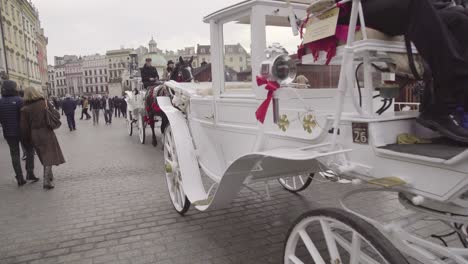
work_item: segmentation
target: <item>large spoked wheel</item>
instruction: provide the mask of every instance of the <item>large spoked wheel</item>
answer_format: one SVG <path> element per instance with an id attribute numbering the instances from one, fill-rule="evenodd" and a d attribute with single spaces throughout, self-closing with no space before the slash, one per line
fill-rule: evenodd
<path id="1" fill-rule="evenodd" d="M 142 116 L 140 114 L 138 117 L 138 125 L 139 139 L 141 144 L 145 144 L 146 138 L 146 125 Z"/>
<path id="2" fill-rule="evenodd" d="M 282 185 L 283 188 L 292 193 L 297 193 L 307 189 L 312 182 L 314 175 L 315 174 L 311 174 L 308 176 L 301 175 L 290 177 L 281 178 L 277 181 Z"/>
<path id="3" fill-rule="evenodd" d="M 133 134 L 133 122 L 131 117 L 131 115 L 132 117 L 131 112 L 127 111 L 127 120 L 126 118 L 127 125 L 126 123 L 127 127 L 127 131 L 129 136 L 132 136 Z"/>
<path id="4" fill-rule="evenodd" d="M 171 200 L 173 205 L 175 209 L 179 214 L 184 215 L 188 210 L 190 206 L 190 202 L 186 196 L 184 191 L 182 181 L 181 172 L 179 168 L 177 151 L 174 142 L 171 126 L 170 125 L 166 127 L 164 134 L 164 152 L 166 175 L 166 179 Z"/>
<path id="5" fill-rule="evenodd" d="M 338 264 L 346 263 L 355 264 L 408 264 L 405 258 L 386 237 L 381 234 L 374 226 L 354 215 L 338 209 L 321 209 L 306 213 L 299 218 L 289 232 L 284 251 L 283 259 L 285 264 L 295 264 L 312 263 L 323 264 L 327 263 Z"/>

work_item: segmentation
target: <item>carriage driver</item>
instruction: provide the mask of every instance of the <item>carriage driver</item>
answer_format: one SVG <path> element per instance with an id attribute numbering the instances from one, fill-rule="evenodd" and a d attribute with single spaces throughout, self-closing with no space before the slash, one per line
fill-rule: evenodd
<path id="1" fill-rule="evenodd" d="M 156 68 L 152 65 L 152 59 L 148 57 L 145 61 L 145 64 L 143 68 L 141 68 L 141 75 L 144 86 L 145 89 L 149 88 L 148 87 L 156 85 L 156 83 L 159 79 L 159 75 Z"/>

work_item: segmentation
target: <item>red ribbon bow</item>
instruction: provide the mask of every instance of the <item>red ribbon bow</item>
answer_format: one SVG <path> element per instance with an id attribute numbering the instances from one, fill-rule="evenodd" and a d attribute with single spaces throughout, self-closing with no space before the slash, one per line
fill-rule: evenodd
<path id="1" fill-rule="evenodd" d="M 263 124 L 265 120 L 268 109 L 273 97 L 275 91 L 280 88 L 280 86 L 278 82 L 274 81 L 270 81 L 266 79 L 267 78 L 261 76 L 257 76 L 257 85 L 259 86 L 266 85 L 265 88 L 268 92 L 267 97 L 264 101 L 259 107 L 256 112 L 256 116 L 257 120 L 261 122 Z"/>

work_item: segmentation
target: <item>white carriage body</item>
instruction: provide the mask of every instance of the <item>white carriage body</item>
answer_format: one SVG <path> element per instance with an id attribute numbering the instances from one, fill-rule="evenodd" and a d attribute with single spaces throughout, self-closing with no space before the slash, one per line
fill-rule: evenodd
<path id="1" fill-rule="evenodd" d="M 397 134 L 407 133 L 433 135 L 415 123 L 417 111 L 397 112 L 391 110 L 380 116 L 374 113 L 375 105 L 379 104 L 379 99 L 372 99 L 375 93 L 371 83 L 365 81 L 363 112 L 358 114 L 353 106 L 356 96 L 348 90 L 343 104 L 337 103 L 339 89 L 279 89 L 274 96 L 279 99 L 281 114 L 289 117 L 289 128 L 285 131 L 272 122 L 272 112 L 270 108 L 264 125 L 259 124 L 255 117 L 255 110 L 266 97 L 266 90 L 255 83 L 228 83 L 224 81 L 223 25 L 228 22 L 249 23 L 251 27 L 252 76 L 258 75 L 266 47 L 266 25 L 283 25 L 277 21 L 286 21 L 287 26 L 288 9 L 283 1 L 263 0 L 251 0 L 229 7 L 205 17 L 204 21 L 210 24 L 211 36 L 212 83 L 168 84 L 173 88 L 186 94 L 190 101 L 187 111 L 187 137 L 193 138 L 193 151 L 187 159 L 192 159 L 192 167 L 186 169 L 195 171 L 198 163 L 206 174 L 221 185 L 224 177 L 231 175 L 236 166 L 243 165 L 241 180 L 236 180 L 237 185 L 229 184 L 229 188 L 233 189 L 232 196 L 228 196 L 228 192 L 216 194 L 224 201 L 230 201 L 246 181 L 264 180 L 288 175 L 321 172 L 320 165 L 326 165 L 340 173 L 363 179 L 387 177 L 397 177 L 408 183 L 403 188 L 409 192 L 438 201 L 454 201 L 462 193 L 466 191 L 468 166 L 468 150 L 448 160 L 401 153 L 381 148 L 396 143 Z M 347 51 L 371 61 L 376 52 L 406 53 L 404 43 L 399 42 L 365 39 L 354 43 Z M 353 143 L 352 123 L 368 123 L 370 140 L 368 145 Z M 345 112 L 340 121 L 340 132 L 337 136 L 338 148 L 331 149 L 333 136 L 329 131 L 332 126 L 336 109 Z M 198 194 L 191 197 L 191 190 L 201 186 L 197 179 L 198 184 L 187 184 L 187 191 L 190 201 L 197 201 L 211 199 L 206 192 L 199 190 L 193 192 Z M 310 133 L 303 128 L 303 118 L 309 114 L 313 114 L 319 125 Z M 292 3 L 295 13 L 299 16 L 306 16 L 307 4 Z M 332 63 L 341 61 L 346 47 L 339 47 L 337 56 Z M 162 110 L 170 113 L 171 102 L 165 102 L 160 97 Z M 302 59 L 304 64 L 312 63 L 311 55 L 307 55 Z M 291 157 L 296 157 L 304 163 L 299 167 L 296 159 Z M 354 81 L 345 83 L 354 89 Z M 167 115 L 172 124 L 172 113 Z M 194 180 L 183 178 L 184 183 Z M 186 145 L 179 147 L 186 149 Z"/>
<path id="2" fill-rule="evenodd" d="M 214 13 L 204 18 L 205 22 L 210 24 L 211 42 L 212 83 L 186 83 L 166 82 L 166 86 L 176 92 L 172 102 L 169 97 L 158 97 L 159 105 L 169 119 L 171 131 L 178 157 L 177 162 L 165 166 L 168 173 L 176 165 L 180 172 L 184 194 L 197 209 L 202 211 L 227 207 L 236 196 L 241 188 L 254 181 L 266 181 L 283 177 L 323 172 L 329 169 L 341 175 L 364 181 L 391 177 L 401 180 L 404 184 L 388 189 L 410 195 L 420 205 L 438 209 L 450 207 L 450 211 L 465 215 L 468 202 L 463 196 L 468 190 L 468 150 L 463 149 L 447 157 L 437 157 L 421 154 L 410 154 L 392 149 L 397 142 L 397 136 L 403 134 L 414 134 L 429 138 L 436 138 L 437 134 L 417 124 L 418 111 L 394 111 L 393 107 L 382 115 L 376 114 L 375 110 L 380 103 L 371 75 L 371 62 L 394 58 L 395 54 L 406 54 L 406 46 L 399 38 L 371 39 L 367 33 L 359 0 L 352 0 L 353 6 L 347 44 L 338 48 L 336 57 L 330 63 L 342 66 L 338 89 L 298 89 L 293 85 L 282 87 L 275 92 L 274 98 L 279 101 L 280 125 L 273 122 L 273 112 L 270 106 L 264 125 L 255 119 L 255 111 L 267 96 L 267 91 L 254 81 L 231 83 L 225 81 L 223 26 L 230 22 L 251 25 L 251 51 L 252 77 L 260 75 L 260 66 L 264 60 L 267 46 L 267 25 L 290 27 L 287 19 L 291 13 L 284 1 L 266 0 L 249 0 Z M 388 236 L 402 250 L 410 254 L 416 252 L 418 259 L 431 261 L 436 258 L 429 251 L 446 256 L 455 254 L 466 255 L 464 250 L 445 249 L 424 242 L 402 231 L 404 224 L 384 227 L 366 218 L 382 232 L 392 230 L 392 234 Z M 354 74 L 356 62 L 364 65 L 364 83 L 361 108 L 357 102 Z M 311 1 L 303 0 L 290 4 L 298 17 L 305 17 Z M 353 125 L 363 125 L 367 130 L 365 143 L 355 140 Z M 217 183 L 216 193 L 205 189 L 202 180 L 202 172 Z M 319 60 L 315 61 L 310 53 L 302 57 L 302 65 L 323 64 L 325 55 L 321 53 Z M 362 26 L 362 40 L 355 40 L 355 29 L 358 15 Z M 468 263 L 455 255 L 458 263 Z M 412 242 L 401 244 L 399 239 Z M 310 117 L 315 123 L 311 128 Z M 407 223 L 414 221 L 408 218 Z"/>

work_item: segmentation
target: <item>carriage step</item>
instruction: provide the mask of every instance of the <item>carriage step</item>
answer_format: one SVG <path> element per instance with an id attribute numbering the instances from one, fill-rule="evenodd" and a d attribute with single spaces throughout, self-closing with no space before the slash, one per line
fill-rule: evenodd
<path id="1" fill-rule="evenodd" d="M 450 160 L 460 155 L 468 150 L 468 146 L 459 143 L 443 138 L 439 139 L 434 139 L 431 143 L 423 144 L 390 144 L 379 148 L 379 149 L 386 150 L 399 153 L 415 155 L 444 160 Z"/>
<path id="2" fill-rule="evenodd" d="M 379 178 L 367 181 L 367 183 L 383 187 L 388 188 L 396 187 L 405 185 L 408 183 L 403 180 L 397 177 L 385 177 L 383 178 Z"/>

